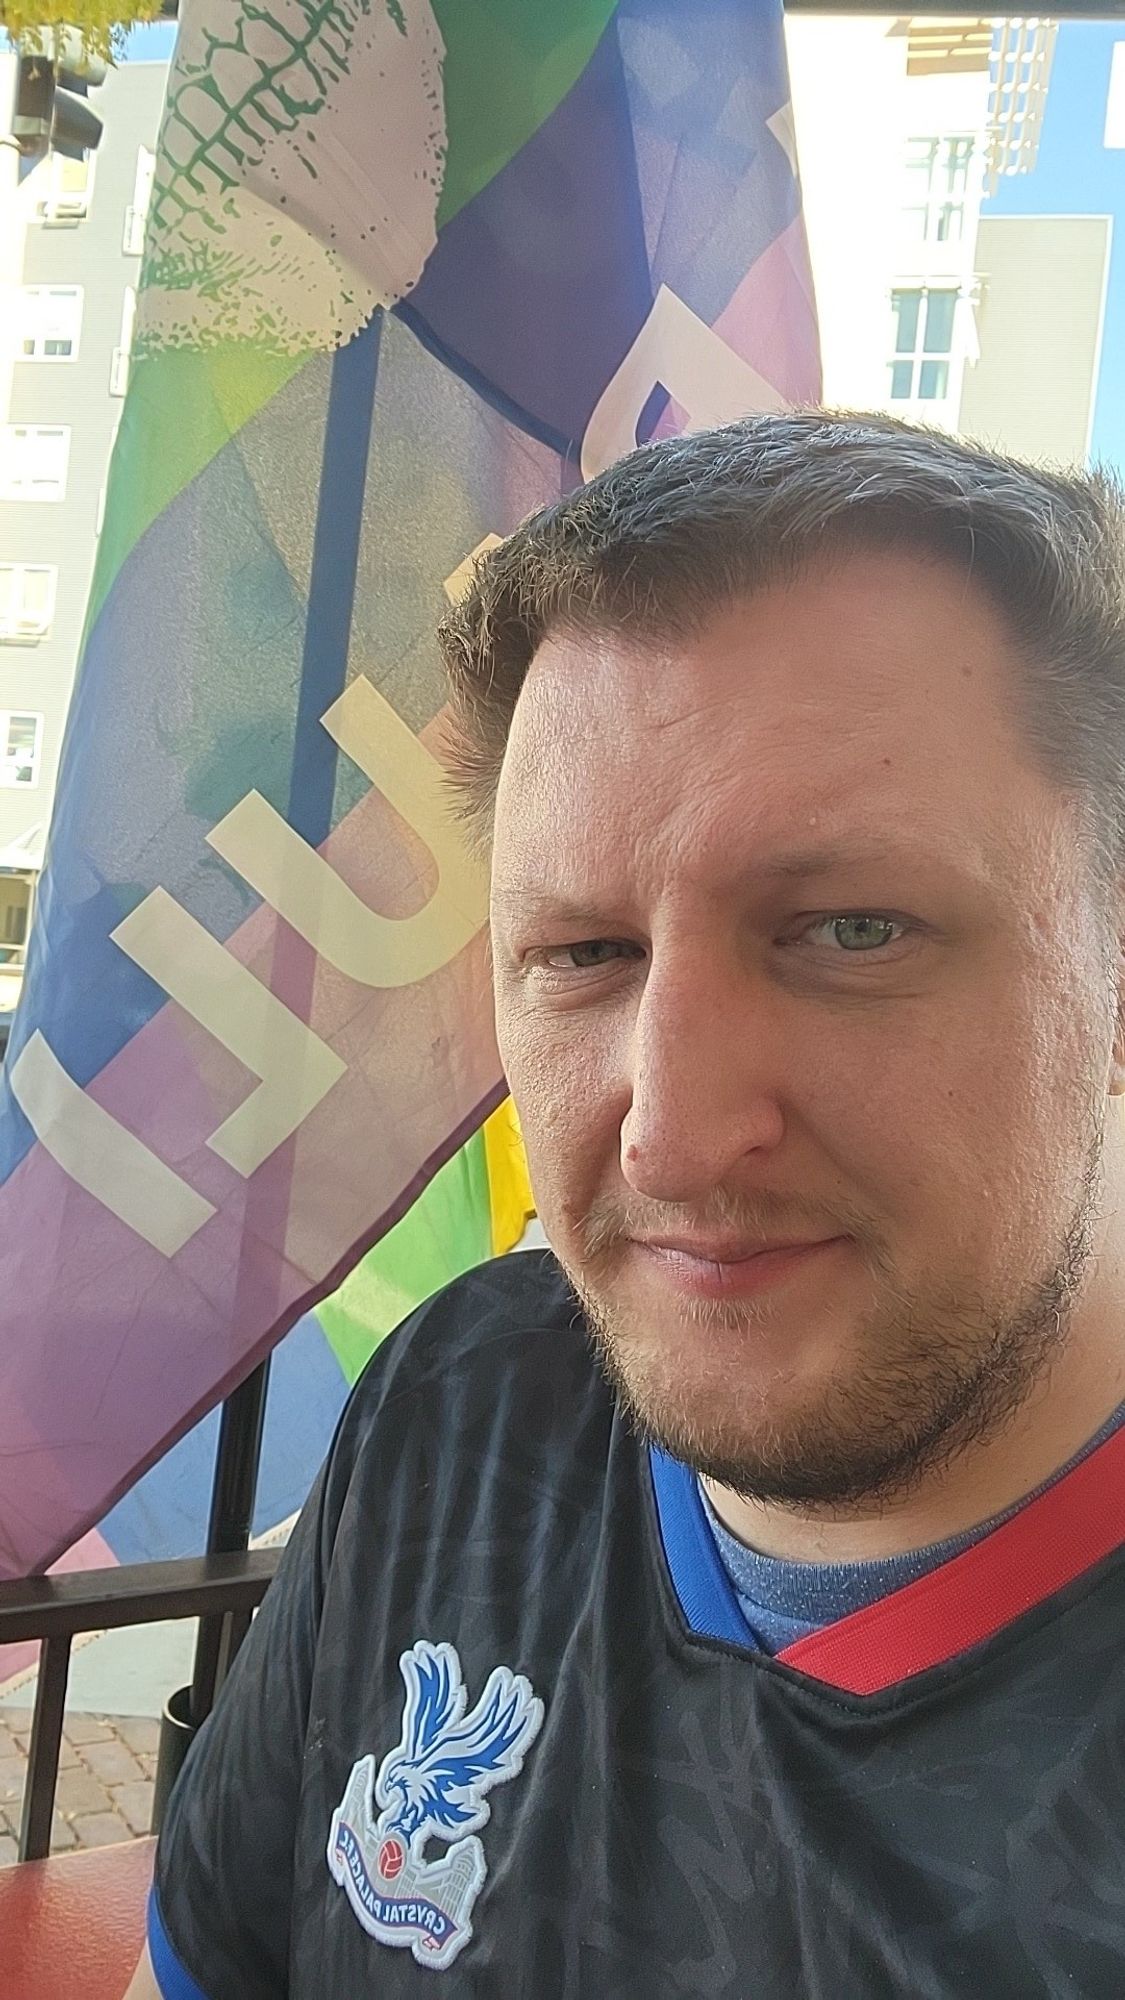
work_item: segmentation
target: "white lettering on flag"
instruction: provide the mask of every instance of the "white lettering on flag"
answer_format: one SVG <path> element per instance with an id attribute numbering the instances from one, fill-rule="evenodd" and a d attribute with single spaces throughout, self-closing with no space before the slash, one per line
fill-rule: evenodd
<path id="1" fill-rule="evenodd" d="M 427 978 L 451 962 L 480 930 L 487 917 L 487 878 L 481 865 L 468 852 L 451 814 L 445 772 L 369 680 L 359 676 L 322 718 L 328 732 L 428 846 L 438 872 L 438 885 L 424 909 L 407 918 L 389 918 L 373 911 L 255 790 L 248 794 L 208 835 L 209 844 L 320 954 L 356 982 L 379 990 L 407 986 Z"/>
<path id="2" fill-rule="evenodd" d="M 261 1082 L 207 1140 L 208 1147 L 247 1178 L 298 1128 L 346 1070 L 344 1061 L 164 889 L 156 888 L 111 934 L 116 943 Z"/>
<path id="3" fill-rule="evenodd" d="M 215 1212 L 214 1207 L 72 1080 L 40 1032 L 34 1031 L 11 1068 L 10 1083 L 15 1098 L 42 1146 L 63 1172 L 164 1256 L 172 1258 Z"/>
<path id="4" fill-rule="evenodd" d="M 784 409 L 786 400 L 673 292 L 661 285 L 649 315 L 631 347 L 596 404 L 586 428 L 581 447 L 581 470 L 587 480 L 636 447 L 636 425 L 652 392 L 659 384 L 687 412 L 689 430 L 718 426 L 754 412 Z"/>

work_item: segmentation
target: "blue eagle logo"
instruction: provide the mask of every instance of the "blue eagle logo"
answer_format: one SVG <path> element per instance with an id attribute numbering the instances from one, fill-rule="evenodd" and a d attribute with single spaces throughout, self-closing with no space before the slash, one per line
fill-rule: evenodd
<path id="1" fill-rule="evenodd" d="M 543 1721 L 544 1708 L 526 1678 L 501 1665 L 493 1669 L 471 1712 L 457 1652 L 450 1644 L 419 1640 L 400 1657 L 406 1694 L 401 1741 L 384 1758 L 377 1772 L 370 1752 L 354 1765 L 339 1805 L 333 1813 L 326 1857 L 332 1876 L 345 1893 L 361 1926 L 382 1944 L 409 1949 L 420 1966 L 445 1971 L 471 1939 L 473 1909 L 488 1872 L 479 1833 L 491 1814 L 486 1795 L 493 1786 L 517 1776 Z M 424 1848 L 432 1836 L 446 1844 L 444 1853 L 427 1860 Z"/>
<path id="2" fill-rule="evenodd" d="M 400 1665 L 407 1691 L 402 1743 L 384 1760 L 377 1783 L 381 1832 L 399 1834 L 407 1845 L 431 1833 L 447 1839 L 478 1830 L 490 1816 L 483 1795 L 493 1785 L 520 1772 L 524 1752 L 538 1732 L 544 1711 L 526 1679 L 501 1666 L 494 1669 L 475 1708 L 466 1716 L 468 1697 L 454 1648 L 421 1641 L 401 1656 Z"/>

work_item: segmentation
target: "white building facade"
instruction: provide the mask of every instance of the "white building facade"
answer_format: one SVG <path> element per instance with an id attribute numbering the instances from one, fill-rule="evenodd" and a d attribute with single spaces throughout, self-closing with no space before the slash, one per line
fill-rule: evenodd
<path id="1" fill-rule="evenodd" d="M 61 744 L 81 643 L 111 449 L 125 393 L 145 212 L 169 65 L 137 63 L 114 69 L 92 99 L 104 124 L 100 146 L 87 162 L 53 157 L 28 165 L 7 145 L 0 150 L 0 1016 L 12 999 L 32 897 L 51 812 Z M 0 105 L 11 101 L 15 56 L 0 55 Z"/>
<path id="2" fill-rule="evenodd" d="M 953 431 L 962 430 L 966 395 L 980 356 L 980 221 L 985 191 L 998 174 L 1023 171 L 1032 162 L 1049 76 L 1053 31 L 1048 24 L 887 17 L 832 19 L 801 14 L 787 17 L 787 36 L 810 248 L 821 326 L 826 402 L 835 407 L 882 410 Z"/>

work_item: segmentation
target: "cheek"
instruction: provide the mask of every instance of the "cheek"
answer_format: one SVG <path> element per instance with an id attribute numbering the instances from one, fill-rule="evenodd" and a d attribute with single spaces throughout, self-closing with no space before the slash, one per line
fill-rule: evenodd
<path id="1" fill-rule="evenodd" d="M 841 1192 L 895 1227 L 935 1242 L 954 1233 L 963 1242 L 983 1219 L 982 1204 L 1005 1185 L 1028 1154 L 1024 1133 L 1042 1113 L 1029 1106 L 1025 1055 L 1019 1058 L 979 1007 L 961 1014 L 949 1010 L 902 1013 L 896 1022 L 841 1019 L 833 1028 L 824 1023 L 803 1080 L 794 1076 L 797 1123 L 811 1139 L 814 1154 L 828 1160 Z"/>
<path id="2" fill-rule="evenodd" d="M 498 1036 L 504 1069 L 519 1117 L 534 1185 L 543 1213 L 558 1200 L 580 1199 L 584 1188 L 604 1182 L 607 1166 L 617 1160 L 620 1130 L 628 1103 L 602 1039 L 570 1020 L 510 1014 L 498 1009 Z"/>
<path id="3" fill-rule="evenodd" d="M 1035 969 L 1009 967 L 1002 992 L 982 994 L 974 1007 L 949 1012 L 930 1031 L 904 1042 L 889 1042 L 855 1137 L 852 1164 L 860 1175 L 870 1167 L 906 1226 L 930 1247 L 919 1254 L 941 1260 L 958 1253 L 980 1268 L 1025 1270 L 1071 1221 L 1093 1139 L 1099 1027 L 1089 994 L 1059 978 L 1048 985 Z"/>

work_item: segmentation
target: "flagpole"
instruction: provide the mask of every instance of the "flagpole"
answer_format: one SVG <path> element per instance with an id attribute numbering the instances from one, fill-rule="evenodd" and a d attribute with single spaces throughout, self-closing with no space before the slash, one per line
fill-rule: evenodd
<path id="1" fill-rule="evenodd" d="M 338 750 L 320 720 L 346 683 L 383 314 L 378 311 L 365 328 L 333 357 L 327 409 L 287 812 L 288 823 L 316 848 L 331 832 Z M 250 1538 L 260 1465 L 270 1367 L 267 1355 L 223 1403 L 213 1479 L 207 1553 L 245 1551 Z M 164 1705 L 152 1828 L 158 1830 L 172 1785 L 198 1727 L 207 1716 L 250 1621 L 246 1615 L 221 1614 L 200 1620 L 191 1685 L 175 1691 Z M 317 960 L 310 948 L 280 923 L 275 943 L 275 974 L 281 958 L 287 962 L 286 1003 L 301 1012 L 301 1000 L 310 1008 Z M 248 1191 L 247 1227 L 255 1198 L 252 1185 Z M 270 1205 L 280 1199 L 275 1186 Z"/>

